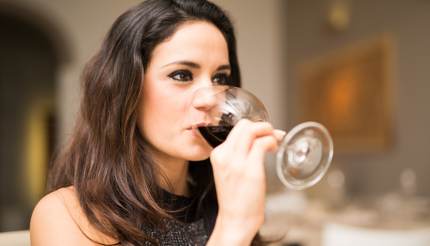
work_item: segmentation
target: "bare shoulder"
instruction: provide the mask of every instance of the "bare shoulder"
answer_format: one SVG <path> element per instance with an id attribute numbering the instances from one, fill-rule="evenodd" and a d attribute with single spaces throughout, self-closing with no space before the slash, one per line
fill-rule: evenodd
<path id="1" fill-rule="evenodd" d="M 65 187 L 57 190 L 44 196 L 35 207 L 31 218 L 30 227 L 31 246 L 48 245 L 97 245 L 89 239 L 105 244 L 112 244 L 117 242 L 113 239 L 104 235 L 93 228 L 87 219 L 81 208 L 77 195 L 73 187 Z"/>

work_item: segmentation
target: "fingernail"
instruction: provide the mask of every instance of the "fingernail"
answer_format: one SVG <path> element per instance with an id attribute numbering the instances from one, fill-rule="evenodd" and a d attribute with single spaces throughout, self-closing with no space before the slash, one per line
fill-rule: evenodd
<path id="1" fill-rule="evenodd" d="M 281 141 L 284 137 L 286 134 L 286 132 L 282 130 L 276 129 L 275 128 L 274 133 L 275 137 L 279 140 L 277 141 Z"/>

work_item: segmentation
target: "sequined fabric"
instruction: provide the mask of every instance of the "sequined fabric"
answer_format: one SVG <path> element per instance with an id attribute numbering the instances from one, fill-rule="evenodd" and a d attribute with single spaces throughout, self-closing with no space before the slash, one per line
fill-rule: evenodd
<path id="1" fill-rule="evenodd" d="M 196 203 L 195 197 L 189 198 L 172 194 L 166 191 L 163 191 L 163 199 L 164 207 L 176 212 L 171 213 L 175 219 L 164 219 L 165 228 L 162 230 L 158 228 L 144 228 L 145 233 L 158 240 L 159 245 L 163 246 L 166 245 L 177 245 L 196 246 L 205 245 L 209 236 L 203 217 L 196 217 Z M 145 245 L 155 245 L 146 241 Z"/>
<path id="2" fill-rule="evenodd" d="M 166 221 L 166 231 L 162 232 L 159 230 L 147 230 L 147 233 L 153 237 L 158 239 L 160 245 L 179 245 L 196 246 L 205 245 L 208 239 L 208 236 L 205 229 L 203 219 L 201 219 L 194 222 L 188 223 L 184 223 L 174 220 Z M 144 245 L 154 245 L 148 242 Z"/>

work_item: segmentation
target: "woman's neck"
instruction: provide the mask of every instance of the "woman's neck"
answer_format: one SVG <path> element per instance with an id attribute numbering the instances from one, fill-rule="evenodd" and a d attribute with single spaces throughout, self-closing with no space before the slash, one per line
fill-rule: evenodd
<path id="1" fill-rule="evenodd" d="M 156 165 L 158 165 L 161 174 L 158 180 L 160 187 L 167 191 L 176 195 L 185 196 L 189 196 L 189 189 L 187 181 L 188 173 L 188 161 L 170 157 L 161 153 L 157 151 L 158 152 L 153 152 L 152 156 L 154 160 Z"/>

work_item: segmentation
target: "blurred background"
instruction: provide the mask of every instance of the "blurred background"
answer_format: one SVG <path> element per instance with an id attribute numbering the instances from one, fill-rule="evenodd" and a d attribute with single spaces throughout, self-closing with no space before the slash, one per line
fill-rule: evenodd
<path id="1" fill-rule="evenodd" d="M 324 123 L 333 135 L 335 146 L 335 156 L 328 174 L 318 185 L 306 191 L 296 192 L 286 190 L 277 179 L 274 169 L 273 157 L 268 157 L 268 216 L 264 230 L 269 234 L 288 232 L 285 243 L 304 245 L 332 245 L 333 235 L 352 226 L 357 229 L 376 230 L 399 235 L 429 228 L 430 168 L 430 107 L 430 49 L 428 45 L 430 38 L 430 1 L 422 0 L 401 1 L 377 0 L 271 0 L 267 1 L 249 0 L 216 0 L 230 15 L 236 27 L 239 57 L 243 76 L 243 86 L 257 95 L 269 109 L 273 123 L 277 128 L 288 129 L 302 121 L 313 120 Z M 28 229 L 30 215 L 35 203 L 43 196 L 50 157 L 66 140 L 72 129 L 79 105 L 80 93 L 80 74 L 85 64 L 98 49 L 107 30 L 118 15 L 140 1 L 119 0 L 0 0 L 0 232 Z"/>

